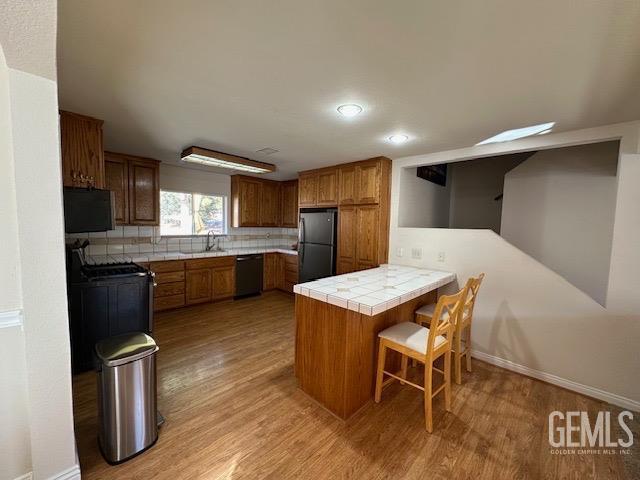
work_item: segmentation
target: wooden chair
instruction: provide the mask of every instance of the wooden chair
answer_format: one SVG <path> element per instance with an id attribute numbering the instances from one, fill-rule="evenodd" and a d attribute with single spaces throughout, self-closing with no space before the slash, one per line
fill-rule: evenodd
<path id="1" fill-rule="evenodd" d="M 375 395 L 375 402 L 379 404 L 383 387 L 395 380 L 402 382 L 424 391 L 424 403 L 426 430 L 431 433 L 433 429 L 432 412 L 432 399 L 444 389 L 446 411 L 451 411 L 451 351 L 454 329 L 454 322 L 460 311 L 464 290 L 456 294 L 447 296 L 441 296 L 435 307 L 431 328 L 426 328 L 414 322 L 403 322 L 386 329 L 378 334 L 380 340 L 377 369 Z M 411 382 L 407 380 L 407 369 L 409 357 L 425 364 L 424 387 Z M 391 349 L 398 352 L 402 355 L 401 371 L 396 375 L 385 370 L 386 350 Z M 432 379 L 434 370 L 443 375 L 444 383 L 433 391 Z M 434 361 L 444 355 L 444 371 L 434 367 Z M 385 374 L 391 377 L 384 381 Z"/>
<path id="2" fill-rule="evenodd" d="M 453 352 L 454 362 L 455 380 L 456 384 L 461 384 L 462 377 L 461 372 L 462 357 L 466 356 L 466 370 L 471 373 L 471 326 L 476 298 L 481 284 L 485 274 L 481 273 L 478 277 L 470 277 L 466 283 L 464 289 L 464 306 L 459 316 L 454 328 Z M 435 308 L 435 304 L 428 304 L 415 311 L 415 322 L 421 325 L 430 325 Z M 464 336 L 464 350 L 462 346 Z"/>

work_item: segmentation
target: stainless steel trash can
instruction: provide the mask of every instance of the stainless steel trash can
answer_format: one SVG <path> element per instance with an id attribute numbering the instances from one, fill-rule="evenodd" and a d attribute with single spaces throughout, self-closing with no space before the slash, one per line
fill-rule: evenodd
<path id="1" fill-rule="evenodd" d="M 108 338 L 96 343 L 95 350 L 98 361 L 99 446 L 105 459 L 112 464 L 120 463 L 138 454 L 152 446 L 158 438 L 155 352 L 159 350 L 153 338 L 143 333 L 129 333 Z"/>

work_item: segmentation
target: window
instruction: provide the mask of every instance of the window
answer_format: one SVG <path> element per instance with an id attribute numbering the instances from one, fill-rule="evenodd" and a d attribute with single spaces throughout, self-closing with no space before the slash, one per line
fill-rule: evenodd
<path id="1" fill-rule="evenodd" d="M 226 196 L 221 196 L 182 192 L 161 191 L 160 198 L 160 228 L 162 236 L 191 235 L 205 235 L 211 230 L 217 234 L 223 234 L 227 232 Z"/>

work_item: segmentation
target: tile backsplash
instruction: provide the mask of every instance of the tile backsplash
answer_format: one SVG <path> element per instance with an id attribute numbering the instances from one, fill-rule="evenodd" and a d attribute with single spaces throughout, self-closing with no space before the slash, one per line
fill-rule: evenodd
<path id="1" fill-rule="evenodd" d="M 67 242 L 72 242 L 77 239 L 81 241 L 88 239 L 90 243 L 86 251 L 89 256 L 104 255 L 162 253 L 181 252 L 185 253 L 200 252 L 204 250 L 206 243 L 206 236 L 161 237 L 159 227 L 121 226 L 106 232 L 78 233 L 66 235 Z M 298 230 L 289 228 L 229 228 L 229 233 L 216 239 L 220 247 L 226 250 L 238 248 L 290 246 L 297 242 Z"/>

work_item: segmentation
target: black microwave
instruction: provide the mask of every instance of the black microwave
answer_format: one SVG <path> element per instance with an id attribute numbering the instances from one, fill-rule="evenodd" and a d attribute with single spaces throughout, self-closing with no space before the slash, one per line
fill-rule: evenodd
<path id="1" fill-rule="evenodd" d="M 115 229 L 115 216 L 113 192 L 108 190 L 81 188 L 65 187 L 63 192 L 64 202 L 65 233 L 101 232 Z"/>

